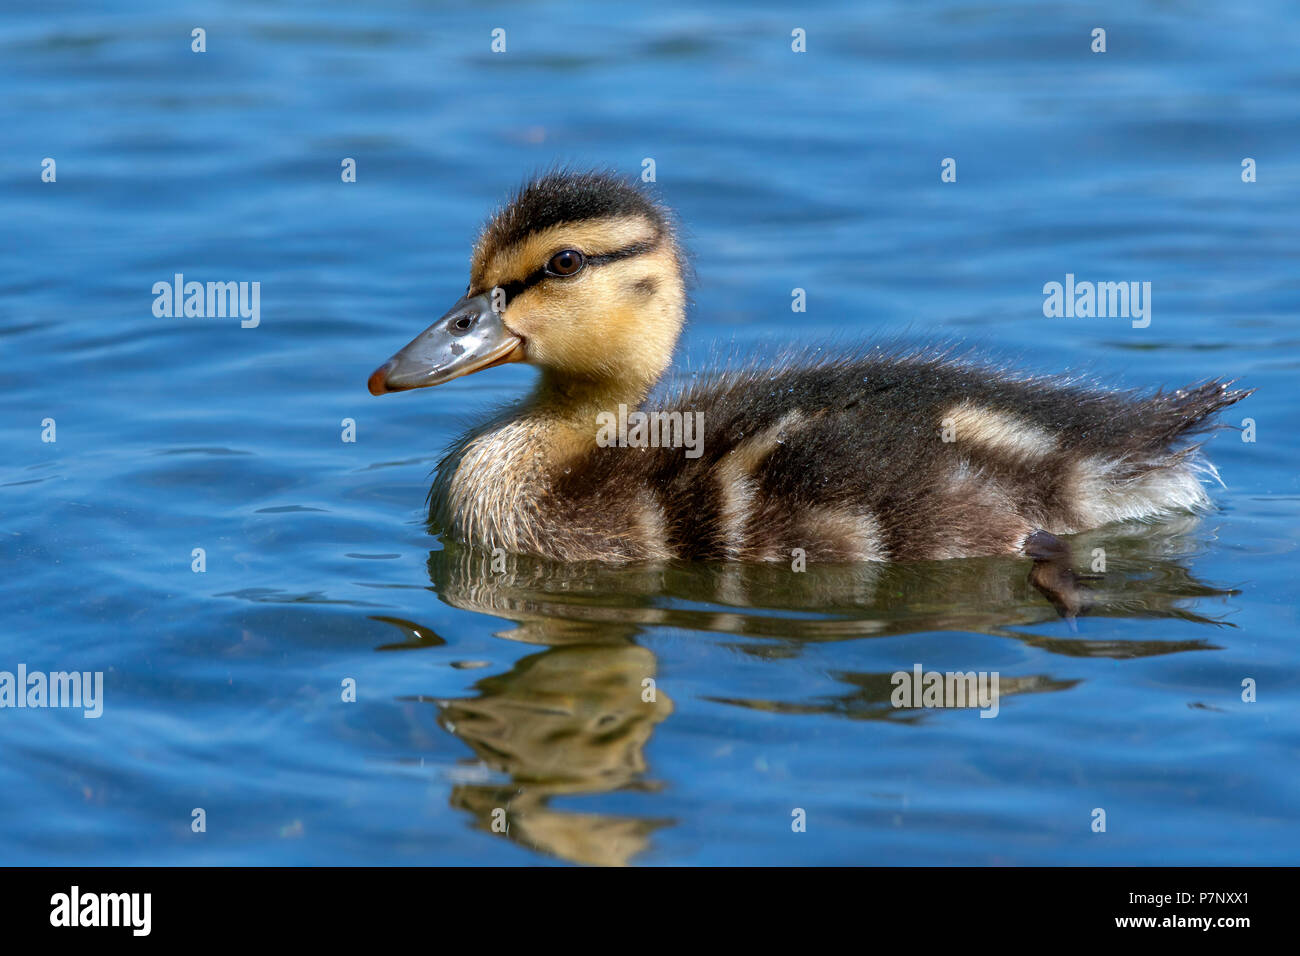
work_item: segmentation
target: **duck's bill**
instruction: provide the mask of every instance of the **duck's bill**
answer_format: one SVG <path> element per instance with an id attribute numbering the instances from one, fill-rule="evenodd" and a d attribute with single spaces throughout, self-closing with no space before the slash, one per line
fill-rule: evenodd
<path id="1" fill-rule="evenodd" d="M 492 309 L 489 295 L 463 298 L 446 314 L 393 356 L 370 376 L 368 383 L 369 391 L 374 394 L 433 386 L 494 366 L 523 359 L 522 340 L 506 328 L 499 314 Z"/>

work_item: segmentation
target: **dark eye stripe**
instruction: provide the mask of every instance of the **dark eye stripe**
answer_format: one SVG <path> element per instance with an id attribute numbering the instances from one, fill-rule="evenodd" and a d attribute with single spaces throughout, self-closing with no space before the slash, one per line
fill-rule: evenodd
<path id="1" fill-rule="evenodd" d="M 654 250 L 659 246 L 660 240 L 657 236 L 653 239 L 633 244 L 615 251 L 598 255 L 586 256 L 587 267 L 603 265 L 612 262 L 641 255 Z M 524 278 L 499 286 L 505 292 L 505 305 L 525 291 L 543 280 L 551 277 L 543 266 Z"/>
<path id="2" fill-rule="evenodd" d="M 622 249 L 600 255 L 588 256 L 586 261 L 590 265 L 599 265 L 644 254 L 657 248 L 660 240 L 657 238 L 630 245 Z"/>

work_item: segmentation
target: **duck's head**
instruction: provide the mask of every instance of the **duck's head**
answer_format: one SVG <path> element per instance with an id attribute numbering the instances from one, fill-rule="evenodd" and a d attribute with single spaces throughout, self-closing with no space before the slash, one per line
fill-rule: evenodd
<path id="1" fill-rule="evenodd" d="M 637 187 L 609 174 L 556 171 L 533 180 L 487 223 L 473 250 L 468 291 L 460 301 L 371 375 L 368 386 L 372 394 L 432 386 L 506 362 L 526 362 L 540 367 L 555 386 L 614 383 L 621 390 L 648 388 L 668 365 L 683 322 L 685 300 L 683 262 L 669 213 Z"/>

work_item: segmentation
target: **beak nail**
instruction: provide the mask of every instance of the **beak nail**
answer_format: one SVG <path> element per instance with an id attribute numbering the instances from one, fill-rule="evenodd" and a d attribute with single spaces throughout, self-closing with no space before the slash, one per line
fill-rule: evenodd
<path id="1" fill-rule="evenodd" d="M 387 380 L 394 363 L 390 360 L 373 372 L 368 380 L 368 388 L 371 394 L 377 396 L 385 393 L 389 390 L 387 386 Z"/>

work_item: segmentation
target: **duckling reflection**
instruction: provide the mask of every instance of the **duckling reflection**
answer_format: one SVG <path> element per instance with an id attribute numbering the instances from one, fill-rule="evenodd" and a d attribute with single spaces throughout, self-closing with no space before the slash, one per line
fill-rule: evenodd
<path id="1" fill-rule="evenodd" d="M 486 678 L 475 685 L 479 697 L 439 701 L 439 724 L 469 745 L 484 764 L 511 777 L 509 785 L 457 784 L 452 791 L 451 805 L 470 812 L 486 832 L 500 832 L 522 845 L 574 862 L 603 865 L 624 865 L 647 847 L 652 832 L 672 821 L 554 810 L 547 805 L 553 797 L 655 787 L 643 779 L 647 769 L 643 749 L 653 730 L 674 710 L 671 700 L 653 685 L 656 659 L 646 649 L 629 645 L 556 647 L 520 660 L 508 673 Z"/>
<path id="2" fill-rule="evenodd" d="M 674 710 L 662 687 L 647 701 L 643 682 L 656 676 L 656 658 L 636 641 L 650 630 L 668 628 L 736 636 L 743 652 L 775 660 L 797 656 L 808 643 L 949 630 L 1000 636 L 1059 655 L 1065 667 L 1071 657 L 1135 658 L 1217 648 L 1207 640 L 1149 641 L 1108 639 L 1101 618 L 1176 618 L 1210 627 L 1231 626 L 1202 607 L 1238 593 L 1199 581 L 1186 566 L 1204 536 L 1193 518 L 1183 524 L 1110 528 L 1071 540 L 1075 555 L 1105 555 L 1106 571 L 1092 585 L 1079 634 L 1061 635 L 1057 609 L 1028 581 L 1028 560 L 992 558 L 905 565 L 809 565 L 804 573 L 768 564 L 574 564 L 449 545 L 429 555 L 428 570 L 433 589 L 447 604 L 507 621 L 498 636 L 547 648 L 476 684 L 477 697 L 438 701 L 440 726 L 465 742 L 485 765 L 510 777 L 505 784 L 459 783 L 450 800 L 490 833 L 503 817 L 508 839 L 568 861 L 602 864 L 626 864 L 648 848 L 654 832 L 672 820 L 618 817 L 554 808 L 549 802 L 557 796 L 652 788 L 644 750 L 653 732 Z M 794 701 L 718 696 L 709 700 L 734 706 L 791 714 L 829 713 L 849 719 L 885 719 L 908 723 L 931 718 L 934 712 L 893 708 L 890 673 L 833 673 L 845 692 Z M 1066 674 L 1002 674 L 999 696 L 1066 691 L 1080 683 Z M 1033 626 L 1055 621 L 1051 632 L 1034 633 Z"/>
<path id="3" fill-rule="evenodd" d="M 1060 611 L 1030 580 L 1031 561 L 1000 557 L 905 564 L 808 564 L 801 573 L 786 565 L 671 562 L 613 566 L 598 562 L 574 563 L 483 551 L 450 543 L 429 555 L 428 569 L 433 588 L 451 606 L 497 616 L 513 624 L 497 636 L 536 644 L 628 644 L 648 628 L 665 627 L 768 639 L 739 645 L 747 653 L 770 657 L 794 655 L 803 643 L 950 630 L 1001 636 L 1067 656 L 1132 658 L 1215 647 L 1206 640 L 1116 641 L 1102 637 L 1099 618 L 1174 618 L 1214 626 L 1231 626 L 1199 610 L 1207 601 L 1222 601 L 1238 592 L 1200 582 L 1185 565 L 1198 548 L 1197 518 L 1158 525 L 1118 525 L 1070 538 L 1072 552 L 1105 572 L 1087 575 L 1077 637 L 1022 630 L 1057 620 Z"/>

